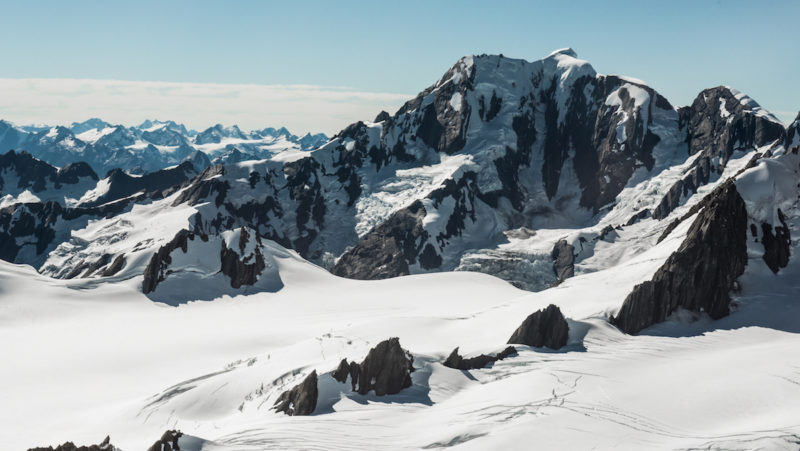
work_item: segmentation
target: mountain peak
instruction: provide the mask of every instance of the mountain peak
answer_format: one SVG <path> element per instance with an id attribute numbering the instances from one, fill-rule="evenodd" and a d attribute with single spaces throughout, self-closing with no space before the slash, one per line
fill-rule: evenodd
<path id="1" fill-rule="evenodd" d="M 569 56 L 573 58 L 578 58 L 577 54 L 573 48 L 567 47 L 568 48 L 564 48 L 556 50 L 550 53 L 547 57 L 548 58 L 554 57 L 560 55 L 564 55 Z"/>

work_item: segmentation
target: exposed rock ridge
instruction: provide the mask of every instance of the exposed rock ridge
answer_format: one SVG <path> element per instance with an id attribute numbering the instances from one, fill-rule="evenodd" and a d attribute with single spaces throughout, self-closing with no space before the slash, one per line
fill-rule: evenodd
<path id="1" fill-rule="evenodd" d="M 165 431 L 161 438 L 151 445 L 148 451 L 181 451 L 179 440 L 183 435 L 183 433 L 177 430 L 169 430 Z"/>
<path id="2" fill-rule="evenodd" d="M 562 239 L 557 242 L 551 253 L 554 262 L 553 265 L 555 274 L 557 278 L 557 282 L 561 282 L 570 277 L 574 276 L 575 250 L 574 246 Z"/>
<path id="3" fill-rule="evenodd" d="M 517 354 L 516 350 L 513 346 L 509 346 L 499 353 L 492 355 L 481 354 L 477 356 L 469 358 L 465 358 L 458 353 L 459 348 L 457 347 L 453 350 L 443 364 L 446 367 L 462 370 L 482 369 L 491 363 L 498 361 Z"/>
<path id="4" fill-rule="evenodd" d="M 169 265 L 172 261 L 171 253 L 179 247 L 185 254 L 188 249 L 188 241 L 195 239 L 196 234 L 186 229 L 181 229 L 170 241 L 160 248 L 151 258 L 148 263 L 143 274 L 142 291 L 145 294 L 153 292 L 156 288 L 159 282 L 163 281 L 168 273 L 168 269 Z M 209 238 L 205 237 L 204 241 Z"/>
<path id="5" fill-rule="evenodd" d="M 312 414 L 316 406 L 318 398 L 318 388 L 317 386 L 318 380 L 316 371 L 312 371 L 302 382 L 291 389 L 282 393 L 276 401 L 273 408 L 278 412 L 282 412 L 290 416 L 300 416 Z"/>
<path id="6" fill-rule="evenodd" d="M 536 347 L 547 347 L 554 350 L 559 349 L 567 344 L 569 331 L 569 326 L 560 310 L 556 305 L 551 304 L 543 310 L 537 311 L 528 316 L 508 340 L 508 344 L 521 344 Z"/>
<path id="7" fill-rule="evenodd" d="M 626 298 L 618 314 L 610 318 L 611 323 L 627 334 L 636 334 L 645 328 L 662 321 L 679 308 L 697 312 L 705 312 L 714 320 L 729 314 L 730 294 L 737 277 L 743 273 L 747 260 L 746 234 L 748 217 L 744 202 L 732 180 L 727 180 L 707 197 L 708 201 L 699 213 L 682 244 L 655 273 L 652 279 L 636 286 Z"/>
<path id="8" fill-rule="evenodd" d="M 231 278 L 231 288 L 238 288 L 244 285 L 252 285 L 256 283 L 260 275 L 266 266 L 264 257 L 260 249 L 262 245 L 261 239 L 257 233 L 248 232 L 248 228 L 244 227 L 240 229 L 238 246 L 239 252 L 226 246 L 224 239 L 220 255 L 221 263 L 221 272 Z M 251 254 L 247 254 L 245 249 L 251 239 L 255 240 L 256 246 Z"/>
<path id="9" fill-rule="evenodd" d="M 779 121 L 769 114 L 750 98 L 726 86 L 721 86 L 704 90 L 696 97 L 691 106 L 684 107 L 679 110 L 681 126 L 685 131 L 686 140 L 689 155 L 700 154 L 686 172 L 684 177 L 672 186 L 653 213 L 654 219 L 663 219 L 687 197 L 697 192 L 697 188 L 708 183 L 714 174 L 721 174 L 735 151 L 764 146 L 773 143 L 782 144 L 786 141 L 787 131 Z"/>
<path id="10" fill-rule="evenodd" d="M 110 443 L 110 438 L 108 435 L 99 445 L 77 446 L 72 442 L 69 441 L 55 447 L 51 446 L 45 447 L 37 447 L 28 449 L 28 451 L 120 451 Z"/>
<path id="11" fill-rule="evenodd" d="M 334 379 L 342 383 L 346 382 L 348 376 L 350 376 L 353 390 L 360 394 L 365 395 L 374 390 L 375 394 L 379 396 L 395 394 L 412 385 L 410 373 L 414 371 L 413 358 L 410 353 L 401 347 L 399 339 L 395 337 L 381 342 L 369 351 L 368 355 L 360 364 L 353 362 L 347 363 L 346 359 L 342 360 L 338 368 L 333 374 Z"/>
<path id="12" fill-rule="evenodd" d="M 770 269 L 775 273 L 788 265 L 790 255 L 791 237 L 789 227 L 786 222 L 786 217 L 782 211 L 778 208 L 777 212 L 779 220 L 781 224 L 774 227 L 774 235 L 772 225 L 766 222 L 761 223 L 762 235 L 762 243 L 764 247 L 764 252 L 763 259 Z"/>

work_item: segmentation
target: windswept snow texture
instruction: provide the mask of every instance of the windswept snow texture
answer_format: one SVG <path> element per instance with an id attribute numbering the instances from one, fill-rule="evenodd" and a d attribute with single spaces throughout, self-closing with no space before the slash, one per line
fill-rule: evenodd
<path id="1" fill-rule="evenodd" d="M 39 142 L 42 146 L 0 155 L 0 343 L 0 449 L 21 449 L 65 442 L 92 443 L 107 435 L 122 451 L 146 449 L 167 431 L 182 430 L 187 447 L 199 450 L 329 449 L 697 449 L 796 449 L 800 440 L 800 259 L 800 158 L 797 120 L 787 128 L 749 97 L 725 85 L 702 91 L 690 106 L 676 108 L 643 81 L 598 73 L 569 48 L 533 62 L 490 55 L 462 57 L 442 78 L 394 113 L 348 126 L 332 139 L 292 138 L 286 129 L 249 132 L 219 125 L 197 133 L 171 122 L 148 121 L 136 128 L 116 127 L 96 119 L 66 127 L 19 128 L 0 121 L 0 146 Z M 737 257 L 723 314 L 707 311 L 703 302 L 668 302 L 629 336 L 610 324 L 638 284 L 671 277 L 666 300 L 687 286 L 703 286 L 705 273 L 669 269 L 683 249 L 712 260 L 726 254 L 706 234 L 737 219 L 729 241 Z M 410 386 L 388 396 L 354 391 L 352 376 L 333 378 L 342 360 L 361 362 L 375 345 L 395 336 L 414 359 Z M 497 353 L 531 313 L 559 309 L 557 350 L 516 345 L 517 353 L 477 370 L 457 370 L 442 364 L 455 347 L 464 358 Z M 310 416 L 287 416 L 272 409 L 278 397 L 316 372 L 317 403 Z M 67 156 L 94 162 L 99 150 L 121 148 L 118 162 L 157 161 L 158 167 L 95 172 L 88 164 L 64 164 Z M 735 219 L 708 205 L 721 190 L 737 195 Z M 279 151 L 269 147 L 275 139 L 293 143 Z M 529 321 L 532 336 L 544 321 Z"/>

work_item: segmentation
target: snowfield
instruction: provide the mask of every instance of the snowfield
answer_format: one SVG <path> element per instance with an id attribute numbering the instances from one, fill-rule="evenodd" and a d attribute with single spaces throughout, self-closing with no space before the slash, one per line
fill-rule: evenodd
<path id="1" fill-rule="evenodd" d="M 108 434 L 121 450 L 146 449 L 165 430 L 174 428 L 204 440 L 193 442 L 206 450 L 320 449 L 410 449 L 456 447 L 463 449 L 542 449 L 796 449 L 800 434 L 800 380 L 798 279 L 800 266 L 794 262 L 775 276 L 753 255 L 735 301 L 739 310 L 723 320 L 675 318 L 635 336 L 624 335 L 606 321 L 635 283 L 649 277 L 679 244 L 689 225 L 681 225 L 662 243 L 619 266 L 570 278 L 558 287 L 536 293 L 521 291 L 498 279 L 478 273 L 460 272 L 410 276 L 381 281 L 356 281 L 338 278 L 287 253 L 277 259 L 284 288 L 276 293 L 260 293 L 171 306 L 151 301 L 140 292 L 138 277 L 103 285 L 94 280 L 60 281 L 43 277 L 28 267 L 0 262 L 0 340 L 10 345 L 2 347 L 3 374 L 0 389 L 0 441 L 7 450 L 65 442 L 96 443 Z M 393 335 L 415 356 L 414 385 L 395 396 L 356 395 L 328 375 L 342 358 L 361 359 L 372 346 Z M 499 351 L 525 316 L 551 303 L 559 305 L 570 323 L 569 345 L 557 352 L 517 345 L 519 354 L 481 370 L 459 371 L 442 366 L 442 361 L 456 345 L 466 355 Z M 320 398 L 313 416 L 289 417 L 269 410 L 278 394 L 313 370 L 320 374 Z"/>

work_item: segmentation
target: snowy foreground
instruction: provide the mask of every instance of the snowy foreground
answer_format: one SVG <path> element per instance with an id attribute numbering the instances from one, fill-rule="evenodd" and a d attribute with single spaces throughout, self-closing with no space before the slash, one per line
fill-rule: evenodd
<path id="1" fill-rule="evenodd" d="M 107 433 L 121 450 L 145 450 L 168 428 L 204 439 L 192 442 L 193 449 L 407 449 L 453 447 L 472 449 L 710 449 L 796 449 L 800 436 L 800 339 L 799 266 L 796 259 L 775 276 L 764 265 L 749 264 L 736 299 L 738 310 L 723 320 L 673 321 L 652 327 L 639 336 L 624 335 L 606 322 L 606 313 L 615 311 L 635 283 L 648 277 L 681 242 L 680 228 L 670 238 L 624 264 L 605 270 L 577 276 L 539 294 L 522 291 L 492 276 L 462 272 L 411 276 L 373 282 L 340 279 L 292 255 L 278 260 L 285 288 L 276 293 L 263 293 L 171 306 L 153 302 L 140 293 L 139 279 L 95 286 L 96 281 L 60 281 L 43 277 L 28 267 L 0 262 L 0 358 L 3 364 L 0 392 L 0 444 L 10 450 L 74 441 L 79 444 L 98 443 Z M 352 394 L 328 375 L 342 358 L 361 360 L 372 345 L 393 335 L 415 356 L 414 385 L 397 395 L 381 397 Z M 499 351 L 525 316 L 551 303 L 556 303 L 570 320 L 570 345 L 557 352 L 518 346 L 519 354 L 484 370 L 458 371 L 440 364 L 456 345 L 464 355 Z M 299 381 L 314 368 L 320 375 L 320 398 L 314 416 L 290 417 L 269 410 L 279 393 Z"/>

